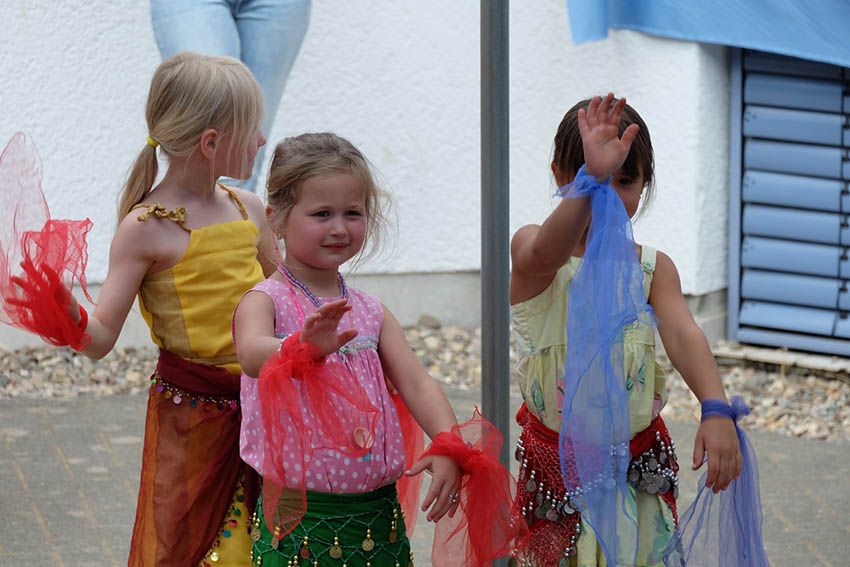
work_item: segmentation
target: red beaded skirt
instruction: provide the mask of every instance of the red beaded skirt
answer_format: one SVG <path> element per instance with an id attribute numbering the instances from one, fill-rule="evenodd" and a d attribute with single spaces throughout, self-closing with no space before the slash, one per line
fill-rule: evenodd
<path id="1" fill-rule="evenodd" d="M 515 455 L 520 464 L 518 488 L 514 509 L 528 523 L 530 535 L 529 546 L 522 555 L 521 563 L 545 566 L 565 566 L 576 553 L 576 543 L 581 533 L 581 515 L 578 509 L 584 505 L 580 488 L 570 494 L 566 490 L 560 468 L 559 433 L 545 426 L 523 404 L 515 417 L 522 428 Z M 627 477 L 628 482 L 636 489 L 659 495 L 670 508 L 676 522 L 678 521 L 675 498 L 678 492 L 678 467 L 673 444 L 662 418 L 658 416 L 651 423 L 649 427 L 636 435 L 630 442 L 631 461 Z"/>

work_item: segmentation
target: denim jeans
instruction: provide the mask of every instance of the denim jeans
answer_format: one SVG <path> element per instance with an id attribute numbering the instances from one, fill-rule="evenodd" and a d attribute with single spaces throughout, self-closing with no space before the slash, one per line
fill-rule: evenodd
<path id="1" fill-rule="evenodd" d="M 264 116 L 260 130 L 268 137 L 290 71 L 306 32 L 310 10 L 310 0 L 151 0 L 150 5 L 153 31 L 162 57 L 166 58 L 181 51 L 190 50 L 206 55 L 227 56 L 241 59 L 254 74 L 262 91 L 264 103 Z M 255 191 L 259 172 L 263 165 L 265 150 L 263 146 L 257 154 L 252 179 L 242 182 L 245 189 Z"/>

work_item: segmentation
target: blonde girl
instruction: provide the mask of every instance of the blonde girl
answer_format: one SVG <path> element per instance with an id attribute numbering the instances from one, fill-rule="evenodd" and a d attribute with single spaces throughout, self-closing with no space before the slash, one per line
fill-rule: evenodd
<path id="1" fill-rule="evenodd" d="M 145 115 L 149 134 L 129 176 L 120 201 L 118 227 L 111 244 L 108 273 L 85 330 L 92 340 L 83 352 L 94 359 L 106 355 L 114 345 L 135 298 L 161 352 L 150 389 L 139 496 L 129 560 L 131 566 L 248 565 L 250 545 L 246 525 L 255 484 L 238 456 L 240 367 L 233 346 L 230 324 L 232 313 L 241 295 L 265 276 L 256 242 L 265 225 L 262 203 L 251 193 L 217 184 L 218 177 L 249 178 L 256 153 L 265 142 L 260 130 L 262 102 L 259 87 L 249 71 L 239 60 L 182 52 L 163 62 L 153 75 Z M 169 165 L 157 185 L 158 153 Z M 80 319 L 75 301 L 68 312 Z"/>

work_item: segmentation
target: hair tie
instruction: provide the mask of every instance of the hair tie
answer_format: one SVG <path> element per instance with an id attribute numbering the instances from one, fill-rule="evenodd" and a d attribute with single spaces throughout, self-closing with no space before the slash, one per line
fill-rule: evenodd
<path id="1" fill-rule="evenodd" d="M 146 140 L 147 144 L 154 148 L 155 148 L 160 144 L 150 136 L 147 136 Z"/>

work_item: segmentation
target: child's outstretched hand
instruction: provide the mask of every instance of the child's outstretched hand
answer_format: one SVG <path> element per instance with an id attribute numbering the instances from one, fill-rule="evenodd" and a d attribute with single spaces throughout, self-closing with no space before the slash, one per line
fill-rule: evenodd
<path id="1" fill-rule="evenodd" d="M 712 488 L 714 493 L 726 489 L 733 478 L 737 479 L 741 473 L 742 464 L 740 448 L 734 421 L 725 417 L 708 417 L 701 422 L 696 436 L 693 457 L 693 470 L 697 470 L 702 465 L 706 452 L 708 456 L 708 473 L 706 477 L 706 487 Z"/>
<path id="2" fill-rule="evenodd" d="M 431 505 L 431 509 L 427 516 L 427 521 L 437 522 L 448 512 L 450 517 L 454 516 L 458 506 L 462 475 L 462 471 L 455 461 L 449 457 L 438 455 L 428 455 L 417 462 L 404 474 L 408 476 L 414 476 L 426 470 L 432 474 L 431 484 L 422 504 L 422 511 L 426 511 Z"/>
<path id="3" fill-rule="evenodd" d="M 321 306 L 306 318 L 300 337 L 301 342 L 310 342 L 319 347 L 322 357 L 334 352 L 358 335 L 357 330 L 351 329 L 341 332 L 336 331 L 343 316 L 352 309 L 347 299 L 340 299 Z"/>
<path id="4" fill-rule="evenodd" d="M 589 104 L 587 110 L 578 109 L 578 123 L 583 145 L 586 172 L 601 182 L 606 181 L 615 172 L 620 169 L 627 157 L 632 143 L 640 127 L 636 124 L 632 124 L 627 127 L 620 139 L 619 134 L 619 125 L 626 99 L 621 97 L 613 106 L 614 94 L 609 92 L 604 98 L 594 97 Z"/>

